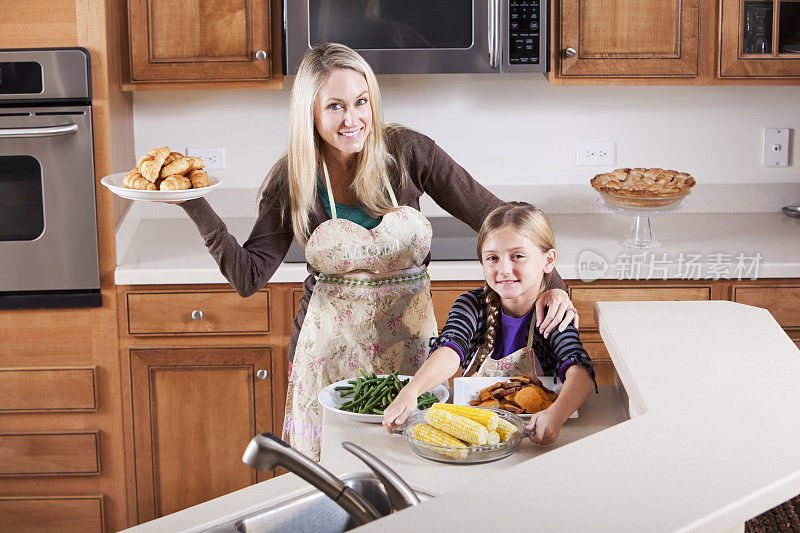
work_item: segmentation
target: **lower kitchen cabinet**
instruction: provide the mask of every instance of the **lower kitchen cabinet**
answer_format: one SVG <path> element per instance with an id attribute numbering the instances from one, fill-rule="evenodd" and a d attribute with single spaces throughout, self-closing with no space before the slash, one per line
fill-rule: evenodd
<path id="1" fill-rule="evenodd" d="M 241 454 L 255 433 L 272 431 L 272 390 L 269 376 L 271 369 L 270 348 L 237 347 L 233 348 L 196 348 L 134 349 L 130 351 L 133 430 L 138 521 L 142 522 L 157 518 L 245 487 L 271 476 L 254 470 L 241 462 Z"/>

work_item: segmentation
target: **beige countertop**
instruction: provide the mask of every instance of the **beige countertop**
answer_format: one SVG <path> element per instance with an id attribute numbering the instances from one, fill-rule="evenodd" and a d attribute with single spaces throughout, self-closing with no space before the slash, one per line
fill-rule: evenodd
<path id="1" fill-rule="evenodd" d="M 634 217 L 610 213 L 553 214 L 549 217 L 555 232 L 558 252 L 557 269 L 564 279 L 651 279 L 760 278 L 797 277 L 800 273 L 800 221 L 778 213 L 690 213 L 686 212 L 651 218 L 653 238 L 661 242 L 661 247 L 648 251 L 624 248 L 621 243 L 628 235 Z M 118 285 L 226 283 L 193 224 L 186 216 L 178 218 L 132 218 L 123 222 L 117 233 L 118 247 L 115 280 Z M 433 261 L 428 269 L 432 280 L 482 280 L 481 265 L 476 261 Z M 278 268 L 270 282 L 301 282 L 307 275 L 305 264 L 284 264 Z M 254 218 L 235 217 L 224 219 L 230 231 L 241 242 L 247 239 Z M 474 253 L 474 244 L 467 233 L 465 255 L 470 258 Z"/>
<path id="2" fill-rule="evenodd" d="M 447 530 L 484 531 L 502 517 L 504 528 L 530 528 L 532 523 L 543 531 L 741 531 L 744 521 L 800 493 L 800 457 L 795 450 L 800 437 L 800 401 L 795 380 L 800 371 L 800 352 L 767 311 L 726 301 L 698 302 L 603 302 L 596 304 L 596 321 L 627 395 L 639 416 L 620 423 L 622 409 L 609 388 L 581 408 L 579 418 L 566 423 L 560 445 L 547 450 L 526 444 L 517 455 L 497 463 L 460 467 L 435 464 L 414 456 L 400 436 L 383 434 L 381 429 L 326 416 L 323 431 L 323 464 L 338 475 L 366 469 L 336 445 L 343 439 L 355 441 L 385 460 L 416 487 L 438 497 L 362 527 L 364 531 L 427 531 L 435 523 L 447 523 Z M 292 475 L 285 475 L 139 526 L 134 531 L 199 531 L 308 490 L 304 482 Z"/>

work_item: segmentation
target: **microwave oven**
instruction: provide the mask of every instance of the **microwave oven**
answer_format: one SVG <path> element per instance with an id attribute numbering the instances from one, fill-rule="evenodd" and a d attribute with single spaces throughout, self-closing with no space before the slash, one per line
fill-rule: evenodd
<path id="1" fill-rule="evenodd" d="M 284 74 L 295 75 L 304 53 L 313 46 L 327 42 L 339 42 L 357 50 L 378 74 L 439 73 L 548 72 L 549 55 L 548 0 L 284 0 Z"/>

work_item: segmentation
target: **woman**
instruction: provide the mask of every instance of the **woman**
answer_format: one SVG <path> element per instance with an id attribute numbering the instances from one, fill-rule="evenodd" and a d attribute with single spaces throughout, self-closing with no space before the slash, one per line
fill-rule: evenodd
<path id="1" fill-rule="evenodd" d="M 356 375 L 359 367 L 381 373 L 396 371 L 412 375 L 428 354 L 428 340 L 437 334 L 426 269 L 432 231 L 429 223 L 419 211 L 419 197 L 425 192 L 452 215 L 478 230 L 486 214 L 502 202 L 479 184 L 430 139 L 418 133 L 382 122 L 380 93 L 374 73 L 363 58 L 347 46 L 326 43 L 309 51 L 302 60 L 291 94 L 289 149 L 270 171 L 262 187 L 258 218 L 248 240 L 240 247 L 204 199 L 187 201 L 181 205 L 196 223 L 220 269 L 240 295 L 249 296 L 264 286 L 280 265 L 294 237 L 305 247 L 309 271 L 288 354 L 292 362 L 282 436 L 295 448 L 313 458 L 319 459 L 322 421 L 317 393 L 330 383 Z M 558 274 L 537 304 L 550 308 L 542 328 L 566 327 L 575 315 Z"/>

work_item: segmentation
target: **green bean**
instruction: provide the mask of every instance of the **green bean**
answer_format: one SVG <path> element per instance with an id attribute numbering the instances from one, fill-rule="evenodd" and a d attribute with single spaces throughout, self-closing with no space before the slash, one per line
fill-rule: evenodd
<path id="1" fill-rule="evenodd" d="M 350 386 L 342 385 L 334 387 L 342 398 L 352 397 L 340 405 L 338 409 L 365 414 L 383 414 L 383 410 L 391 404 L 404 386 L 409 383 L 410 378 L 400 379 L 398 376 L 399 370 L 379 377 L 374 371 L 367 373 L 364 369 L 358 368 L 361 376 L 347 381 Z M 417 408 L 426 409 L 439 400 L 432 393 L 427 392 L 417 397 Z"/>

